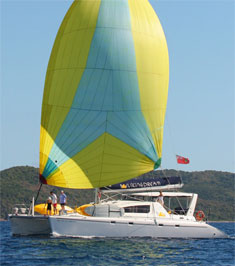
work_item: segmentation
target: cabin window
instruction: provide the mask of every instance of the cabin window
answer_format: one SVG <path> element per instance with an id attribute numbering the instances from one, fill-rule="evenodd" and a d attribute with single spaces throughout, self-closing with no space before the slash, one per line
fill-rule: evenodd
<path id="1" fill-rule="evenodd" d="M 125 213 L 149 213 L 150 211 L 150 205 L 141 205 L 139 206 L 134 206 L 124 207 Z"/>

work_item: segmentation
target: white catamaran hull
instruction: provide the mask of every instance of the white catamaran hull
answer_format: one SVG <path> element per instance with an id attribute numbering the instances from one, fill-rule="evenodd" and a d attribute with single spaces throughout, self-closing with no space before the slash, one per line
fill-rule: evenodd
<path id="1" fill-rule="evenodd" d="M 50 235 L 51 231 L 50 226 L 48 219 L 48 217 L 40 215 L 34 215 L 36 216 L 28 215 L 9 215 L 9 219 L 11 224 L 12 235 L 19 235 L 23 236 L 30 235 Z"/>
<path id="2" fill-rule="evenodd" d="M 86 217 L 78 215 L 76 216 L 54 216 L 49 218 L 52 234 L 54 236 L 83 237 L 142 237 L 165 238 L 224 238 L 228 236 L 216 228 L 213 227 L 204 222 L 193 222 L 188 221 L 186 222 L 167 220 L 163 221 L 154 219 L 126 219 L 120 218 L 114 219 L 112 218 Z"/>

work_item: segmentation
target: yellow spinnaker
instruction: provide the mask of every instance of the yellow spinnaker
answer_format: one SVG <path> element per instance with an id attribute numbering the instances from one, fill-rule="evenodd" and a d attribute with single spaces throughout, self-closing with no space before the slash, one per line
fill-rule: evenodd
<path id="1" fill-rule="evenodd" d="M 43 97 L 40 142 L 40 176 L 41 182 L 52 185 L 70 188 L 87 188 L 100 187 L 116 183 L 122 182 L 152 170 L 160 165 L 161 159 L 164 119 L 167 101 L 169 69 L 168 51 L 164 33 L 156 14 L 147 0 L 95 0 L 89 1 L 79 0 L 73 2 L 63 21 L 56 38 L 48 66 Z"/>

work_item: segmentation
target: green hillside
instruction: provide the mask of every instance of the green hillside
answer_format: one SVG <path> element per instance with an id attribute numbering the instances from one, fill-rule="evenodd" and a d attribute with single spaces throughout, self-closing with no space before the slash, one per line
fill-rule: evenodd
<path id="1" fill-rule="evenodd" d="M 39 169 L 33 167 L 25 166 L 20 167 L 15 167 L 1 171 L 0 173 L 1 179 L 1 210 L 0 208 L 1 218 L 7 219 L 7 213 L 12 213 L 13 205 L 20 203 L 24 203 L 30 205 L 33 196 L 36 197 L 37 192 L 40 186 L 39 181 Z M 68 197 L 68 205 L 72 207 L 84 204 L 94 200 L 94 194 L 92 190 L 77 190 L 63 189 Z M 40 192 L 37 202 L 37 204 L 46 202 L 51 190 L 54 190 L 59 197 L 61 188 L 52 187 L 52 186 L 43 185 Z"/>
<path id="2" fill-rule="evenodd" d="M 195 172 L 177 172 L 174 170 L 165 170 L 163 175 L 180 175 L 183 180 L 184 186 L 181 191 L 198 193 L 199 195 L 197 210 L 203 210 L 207 215 L 210 211 L 209 219 L 214 221 L 219 220 L 225 220 L 230 221 L 234 220 L 234 213 L 235 205 L 234 196 L 235 174 L 226 172 L 211 171 Z M 30 204 L 31 198 L 36 196 L 39 187 L 38 176 L 38 169 L 33 167 L 25 166 L 15 167 L 1 171 L 0 173 L 1 191 L 1 206 L 0 213 L 2 218 L 6 219 L 8 213 L 12 213 L 13 206 L 17 203 L 23 203 Z M 63 189 L 68 197 L 68 205 L 72 207 L 84 204 L 94 200 L 94 190 L 81 190 Z M 41 203 L 45 202 L 51 190 L 54 189 L 58 197 L 61 189 L 49 186 L 43 185 L 38 199 L 37 203 Z M 162 176 L 163 172 L 157 171 L 146 174 L 146 176 L 151 175 Z"/>

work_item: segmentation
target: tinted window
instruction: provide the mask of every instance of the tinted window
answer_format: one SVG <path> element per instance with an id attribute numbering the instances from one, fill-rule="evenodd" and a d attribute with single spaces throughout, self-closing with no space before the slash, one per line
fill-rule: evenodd
<path id="1" fill-rule="evenodd" d="M 150 206 L 148 205 L 142 205 L 138 206 L 134 206 L 124 207 L 125 213 L 149 213 L 150 211 Z"/>

